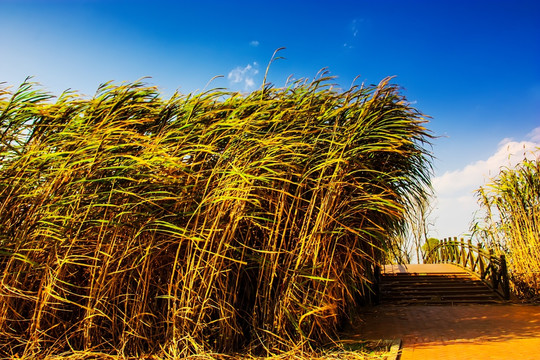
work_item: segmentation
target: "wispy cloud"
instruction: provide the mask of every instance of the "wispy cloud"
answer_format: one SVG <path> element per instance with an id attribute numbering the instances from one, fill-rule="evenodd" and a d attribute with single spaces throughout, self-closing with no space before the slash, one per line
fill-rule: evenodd
<path id="1" fill-rule="evenodd" d="M 358 42 L 361 35 L 361 31 L 363 27 L 364 29 L 366 24 L 365 19 L 361 18 L 360 19 L 356 18 L 349 23 L 349 34 L 347 37 L 347 41 L 343 43 L 343 48 L 347 49 L 351 49 L 355 48 L 355 44 Z"/>
<path id="2" fill-rule="evenodd" d="M 535 142 L 540 143 L 540 127 L 538 127 L 534 129 L 527 135 L 527 139 L 533 142 Z"/>
<path id="3" fill-rule="evenodd" d="M 249 43 L 250 45 L 250 46 L 254 47 L 258 47 L 260 43 L 258 42 L 260 41 L 254 40 Z"/>
<path id="4" fill-rule="evenodd" d="M 480 160 L 470 164 L 461 169 L 446 173 L 441 176 L 435 177 L 433 181 L 434 186 L 438 193 L 443 194 L 453 194 L 454 192 L 481 185 L 487 180 L 497 175 L 502 167 L 512 167 L 516 165 L 525 158 L 533 158 L 538 146 L 540 146 L 540 142 L 528 141 L 522 141 L 518 142 L 508 139 L 504 139 L 499 144 L 498 150 L 486 160 Z"/>
<path id="5" fill-rule="evenodd" d="M 244 67 L 239 66 L 235 68 L 229 72 L 227 77 L 232 87 L 241 86 L 243 91 L 249 91 L 253 89 L 255 85 L 255 76 L 259 73 L 257 61 L 252 63 L 253 64 L 249 64 Z"/>
<path id="6" fill-rule="evenodd" d="M 527 140 L 517 141 L 507 138 L 500 141 L 496 152 L 488 158 L 471 163 L 460 169 L 447 172 L 440 176 L 435 177 L 432 181 L 436 197 L 437 206 L 433 213 L 436 224 L 436 229 L 440 237 L 457 236 L 467 231 L 474 214 L 478 209 L 474 191 L 499 174 L 500 170 L 505 167 L 512 168 L 525 159 L 540 158 L 540 128 L 536 128 L 527 136 Z"/>
<path id="7" fill-rule="evenodd" d="M 350 30 L 353 37 L 355 38 L 360 34 L 360 30 L 361 28 L 366 26 L 367 23 L 365 19 L 363 18 L 357 19 L 359 18 L 354 18 L 350 24 Z"/>

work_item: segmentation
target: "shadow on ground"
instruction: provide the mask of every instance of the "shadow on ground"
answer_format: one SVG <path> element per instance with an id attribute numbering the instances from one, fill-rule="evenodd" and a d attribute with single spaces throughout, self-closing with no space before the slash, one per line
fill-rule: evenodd
<path id="1" fill-rule="evenodd" d="M 347 331 L 347 335 L 354 337 L 366 339 L 402 339 L 404 346 L 415 344 L 414 346 L 430 345 L 450 342 L 454 343 L 465 342 L 505 341 L 510 339 L 525 338 L 540 338 L 540 306 L 511 304 L 513 305 L 473 305 L 451 306 L 379 306 L 364 308 L 356 325 Z"/>

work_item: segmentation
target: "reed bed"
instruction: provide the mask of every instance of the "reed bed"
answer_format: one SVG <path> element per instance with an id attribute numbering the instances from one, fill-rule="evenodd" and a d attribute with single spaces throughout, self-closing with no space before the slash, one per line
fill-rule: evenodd
<path id="1" fill-rule="evenodd" d="M 491 245 L 496 247 L 507 255 L 514 292 L 523 297 L 540 299 L 540 160 L 525 160 L 513 169 L 503 169 L 492 182 L 478 190 L 479 199 L 482 206 L 486 211 L 486 227 L 483 235 Z"/>
<path id="2" fill-rule="evenodd" d="M 336 332 L 354 314 L 357 304 L 369 297 L 372 269 L 396 244 L 391 240 L 404 231 L 407 206 L 423 197 L 430 173 L 429 136 L 423 116 L 406 102 L 398 87 L 386 79 L 376 86 L 356 86 L 344 92 L 333 89 L 330 77 L 324 75 L 312 81 L 298 81 L 282 89 L 266 84 L 259 90 L 243 95 L 218 89 L 198 94 L 176 95 L 164 100 L 156 89 L 141 82 L 102 85 L 91 100 L 68 92 L 54 99 L 28 80 L 15 90 L 3 87 L 0 92 L 0 353 L 3 357 L 42 358 L 71 353 L 102 353 L 110 356 L 176 358 L 205 354 L 249 353 L 267 356 L 312 349 L 335 338 Z"/>

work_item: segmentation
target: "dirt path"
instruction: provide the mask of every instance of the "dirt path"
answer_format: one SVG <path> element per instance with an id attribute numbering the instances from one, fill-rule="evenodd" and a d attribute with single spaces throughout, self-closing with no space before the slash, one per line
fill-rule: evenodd
<path id="1" fill-rule="evenodd" d="M 516 359 L 521 360 L 540 359 L 540 306 L 511 304 L 513 305 L 474 305 L 452 306 L 381 306 L 365 309 L 361 322 L 354 327 L 353 332 L 358 339 L 402 339 L 402 347 L 401 360 L 418 360 L 453 359 L 457 360 L 476 359 Z"/>

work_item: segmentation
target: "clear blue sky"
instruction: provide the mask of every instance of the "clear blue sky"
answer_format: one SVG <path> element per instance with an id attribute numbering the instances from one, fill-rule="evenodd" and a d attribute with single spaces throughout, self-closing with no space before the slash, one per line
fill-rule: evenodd
<path id="1" fill-rule="evenodd" d="M 70 0 L 60 1 L 0 0 L 0 80 L 12 85 L 19 84 L 30 74 L 48 90 L 58 94 L 69 87 L 91 96 L 101 82 L 112 81 L 133 81 L 146 76 L 168 96 L 176 89 L 186 93 L 203 89 L 213 76 L 224 75 L 209 87 L 224 87 L 248 92 L 261 84 L 266 66 L 274 50 L 280 47 L 287 47 L 281 54 L 287 59 L 275 62 L 270 69 L 269 80 L 277 86 L 283 86 L 287 77 L 314 77 L 321 68 L 327 67 L 343 88 L 348 88 L 356 76 L 367 83 L 377 83 L 386 76 L 397 76 L 394 81 L 401 85 L 406 96 L 419 110 L 433 117 L 429 127 L 439 138 L 434 143 L 436 176 L 455 171 L 457 177 L 466 167 L 489 159 L 501 149 L 501 141 L 540 143 L 532 131 L 540 125 L 540 0 L 478 1 L 471 0 L 379 1 L 372 0 L 340 1 L 130 1 Z M 452 224 L 450 213 L 436 215 L 448 222 L 439 236 L 446 236 L 452 227 L 457 235 L 466 230 L 462 223 Z M 470 217 L 470 210 L 454 209 Z"/>

